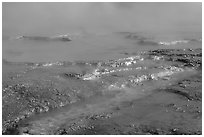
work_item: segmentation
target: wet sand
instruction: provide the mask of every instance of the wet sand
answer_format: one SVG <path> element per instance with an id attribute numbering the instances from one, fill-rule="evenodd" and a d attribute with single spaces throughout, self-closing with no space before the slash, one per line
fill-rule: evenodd
<path id="1" fill-rule="evenodd" d="M 128 52 L 122 53 L 124 58 L 102 61 L 84 61 L 41 63 L 34 63 L 24 62 L 20 63 L 3 60 L 2 71 L 3 69 L 2 80 L 2 98 L 3 134 L 78 134 L 96 134 L 101 135 L 132 134 L 136 135 L 143 134 L 202 134 L 202 49 L 159 49 L 157 50 L 151 50 L 140 52 Z"/>

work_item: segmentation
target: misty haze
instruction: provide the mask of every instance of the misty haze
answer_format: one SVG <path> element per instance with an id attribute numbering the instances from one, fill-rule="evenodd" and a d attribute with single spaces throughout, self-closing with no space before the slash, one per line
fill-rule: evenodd
<path id="1" fill-rule="evenodd" d="M 177 3 L 142 3 L 136 2 L 132 3 L 120 2 L 74 3 L 70 2 L 64 3 L 57 2 L 27 3 L 2 2 L 2 134 L 33 134 L 60 135 L 64 134 L 71 135 L 79 134 L 84 135 L 124 135 L 131 134 L 135 135 L 158 134 L 167 135 L 178 134 L 202 134 L 202 3 L 187 3 L 183 2 Z"/>

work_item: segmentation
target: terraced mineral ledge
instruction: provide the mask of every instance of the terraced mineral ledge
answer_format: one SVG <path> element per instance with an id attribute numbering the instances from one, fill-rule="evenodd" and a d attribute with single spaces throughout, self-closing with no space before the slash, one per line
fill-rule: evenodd
<path id="1" fill-rule="evenodd" d="M 3 60 L 3 67 L 2 100 L 3 134 L 107 134 L 188 134 L 202 134 L 202 77 L 202 49 L 157 49 L 159 50 L 146 51 L 139 53 L 127 53 L 125 58 L 115 60 L 86 62 L 82 61 L 70 62 L 38 63 L 16 63 Z M 163 45 L 169 43 L 159 43 Z"/>

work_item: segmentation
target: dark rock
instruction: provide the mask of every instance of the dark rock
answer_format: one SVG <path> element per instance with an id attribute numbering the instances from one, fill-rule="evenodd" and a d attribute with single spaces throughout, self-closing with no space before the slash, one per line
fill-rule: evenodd
<path id="1" fill-rule="evenodd" d="M 81 74 L 75 73 L 64 73 L 63 75 L 67 78 L 74 78 L 79 79 L 83 76 Z"/>
<path id="2" fill-rule="evenodd" d="M 138 45 L 145 46 L 156 46 L 160 45 L 156 42 L 147 40 L 141 40 L 137 42 Z"/>
<path id="3" fill-rule="evenodd" d="M 71 41 L 71 40 L 67 35 L 63 35 L 61 36 L 50 37 L 40 36 L 20 36 L 15 39 L 20 40 L 28 40 L 43 41 L 60 41 L 64 42 Z"/>

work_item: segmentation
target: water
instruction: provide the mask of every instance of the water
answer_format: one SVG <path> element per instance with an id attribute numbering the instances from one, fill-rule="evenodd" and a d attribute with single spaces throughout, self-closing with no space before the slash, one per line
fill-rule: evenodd
<path id="1" fill-rule="evenodd" d="M 70 35 L 73 41 L 51 41 L 29 40 L 20 40 L 13 38 L 8 39 L 3 41 L 3 58 L 10 61 L 23 62 L 23 61 L 30 62 L 50 62 L 61 61 L 92 60 L 103 60 L 114 59 L 124 57 L 121 53 L 134 51 L 137 52 L 144 50 L 163 48 L 201 48 L 202 46 L 199 33 L 191 33 L 186 35 L 185 33 L 181 34 L 169 34 L 165 36 L 165 33 L 160 34 L 158 33 L 151 34 L 149 31 L 149 34 L 143 33 L 137 33 L 131 35 L 138 35 L 144 37 L 149 41 L 160 43 L 158 42 L 169 42 L 171 45 L 156 45 L 149 43 L 142 45 L 138 44 L 139 39 L 127 39 L 126 36 L 130 34 L 118 33 L 110 33 L 97 35 L 95 34 L 90 34 L 74 36 Z M 185 39 L 192 40 L 190 39 L 195 39 L 195 41 L 190 41 L 185 43 Z M 179 43 L 171 44 L 172 41 L 182 41 Z"/>
<path id="2" fill-rule="evenodd" d="M 194 48 L 201 47 L 201 41 L 196 41 L 188 43 L 183 43 L 167 46 L 156 46 L 151 44 L 151 42 L 143 45 L 138 44 L 138 40 L 127 39 L 125 38 L 127 34 L 120 32 L 131 32 L 155 42 L 168 42 L 189 39 L 201 40 L 201 3 L 156 3 L 76 3 L 3 3 L 3 42 L 2 47 L 3 58 L 7 60 L 21 62 L 25 61 L 36 62 L 60 61 L 85 60 L 102 60 L 113 59 L 123 57 L 120 52 L 138 51 L 156 48 L 183 48 L 190 47 Z M 68 34 L 73 40 L 69 42 L 41 41 L 15 40 L 16 37 L 21 36 L 41 36 L 50 37 Z"/>

